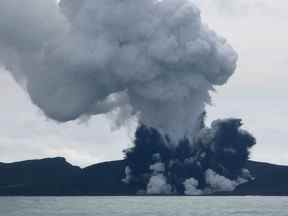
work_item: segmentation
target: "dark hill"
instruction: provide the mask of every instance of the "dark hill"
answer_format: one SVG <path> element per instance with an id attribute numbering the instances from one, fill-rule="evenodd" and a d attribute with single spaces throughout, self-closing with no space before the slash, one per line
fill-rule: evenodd
<path id="1" fill-rule="evenodd" d="M 124 178 L 125 162 L 123 159 L 118 161 L 104 162 L 105 163 L 96 164 L 83 169 L 82 178 L 82 188 L 84 194 L 109 194 L 113 195 L 126 194 L 135 194 L 136 189 L 131 188 L 126 184 L 123 183 L 122 180 Z"/>
<path id="2" fill-rule="evenodd" d="M 233 192 L 233 194 L 242 195 L 288 195 L 288 166 L 273 165 L 273 164 L 258 162 L 248 161 L 247 167 L 256 179 L 251 182 L 241 185 Z"/>
<path id="3" fill-rule="evenodd" d="M 39 160 L 33 160 L 11 163 L 3 164 L 5 163 L 0 164 L 0 195 L 39 195 L 68 194 L 79 193 L 77 183 L 81 174 L 81 169 L 70 164 L 63 158 L 50 158 Z"/>
<path id="4" fill-rule="evenodd" d="M 130 195 L 135 194 L 136 188 L 129 187 L 121 181 L 124 176 L 125 161 L 123 160 L 100 163 L 81 169 L 70 164 L 63 158 L 47 158 L 49 159 L 34 160 L 12 163 L 0 163 L 0 195 Z M 249 161 L 247 167 L 255 177 L 254 181 L 241 185 L 232 193 L 225 195 L 288 195 L 288 166 L 282 166 L 259 162 Z"/>

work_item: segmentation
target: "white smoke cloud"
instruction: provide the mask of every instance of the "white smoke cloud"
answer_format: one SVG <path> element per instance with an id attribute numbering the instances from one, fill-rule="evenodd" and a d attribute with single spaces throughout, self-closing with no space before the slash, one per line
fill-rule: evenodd
<path id="1" fill-rule="evenodd" d="M 136 115 L 141 123 L 154 128 L 170 136 L 172 140 L 177 141 L 185 137 L 190 138 L 198 126 L 198 118 L 207 103 L 210 103 L 209 91 L 213 89 L 213 85 L 223 85 L 233 73 L 236 67 L 237 55 L 224 39 L 218 36 L 202 22 L 199 10 L 189 0 L 127 0 L 123 1 L 113 0 L 62 0 L 59 8 L 53 0 L 1 0 L 0 5 L 1 20 L 0 25 L 0 61 L 27 90 L 32 100 L 48 117 L 61 122 L 74 120 L 84 115 L 106 114 L 118 109 L 117 125 L 121 125 L 129 118 Z"/>
<path id="2" fill-rule="evenodd" d="M 227 178 L 218 174 L 212 170 L 210 169 L 208 169 L 205 174 L 206 181 L 209 186 L 207 189 L 213 191 L 211 192 L 224 191 L 232 191 L 240 184 L 236 181 L 234 181 Z M 210 191 L 209 193 L 211 193 Z"/>
<path id="3" fill-rule="evenodd" d="M 163 173 L 165 171 L 165 167 L 164 163 L 159 162 L 154 164 L 153 163 L 150 167 L 150 170 L 152 170 L 154 174 Z"/>
<path id="4" fill-rule="evenodd" d="M 185 189 L 184 194 L 187 195 L 202 195 L 203 193 L 203 191 L 198 189 L 197 188 L 199 184 L 198 180 L 197 180 L 193 178 L 188 178 L 190 179 L 186 179 L 183 184 L 184 184 Z"/>
<path id="5" fill-rule="evenodd" d="M 163 174 L 160 173 L 152 176 L 151 177 L 147 185 L 147 188 L 146 193 L 149 194 L 155 194 L 153 195 L 160 194 L 172 194 L 172 189 L 171 185 L 168 184 L 166 178 Z"/>
<path id="6" fill-rule="evenodd" d="M 207 186 L 203 189 L 198 189 L 199 184 L 198 180 L 197 180 L 193 178 L 186 179 L 183 183 L 185 189 L 184 194 L 190 196 L 199 195 L 212 194 L 216 192 L 227 192 L 234 191 L 236 187 L 247 182 L 253 178 L 250 173 L 249 170 L 245 169 L 242 170 L 242 174 L 235 180 L 232 180 L 220 175 L 211 169 L 207 169 L 205 173 L 205 179 Z"/>
<path id="7" fill-rule="evenodd" d="M 165 167 L 164 163 L 160 162 L 156 162 L 150 166 L 150 170 L 152 171 L 152 174 L 147 185 L 146 194 L 172 194 L 172 189 L 171 185 L 167 183 L 167 180 L 164 174 L 165 171 Z M 156 159 L 158 155 L 154 155 L 154 156 Z M 159 158 L 158 158 L 159 160 L 161 159 Z"/>

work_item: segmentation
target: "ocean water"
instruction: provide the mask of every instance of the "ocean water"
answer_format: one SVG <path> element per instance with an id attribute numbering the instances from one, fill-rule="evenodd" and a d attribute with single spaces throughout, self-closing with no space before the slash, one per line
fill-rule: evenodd
<path id="1" fill-rule="evenodd" d="M 267 216 L 288 216 L 288 197 L 176 197 L 166 197 L 159 197 L 0 197 L 0 216 L 226 216 L 230 215 L 241 216 L 252 216 L 256 215 Z"/>

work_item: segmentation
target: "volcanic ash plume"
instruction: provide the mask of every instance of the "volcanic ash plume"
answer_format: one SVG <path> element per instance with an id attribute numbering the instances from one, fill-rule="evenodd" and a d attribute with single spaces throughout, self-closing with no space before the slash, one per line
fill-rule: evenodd
<path id="1" fill-rule="evenodd" d="M 175 142 L 185 137 L 190 138 L 198 128 L 197 118 L 203 110 L 206 103 L 210 103 L 209 92 L 214 85 L 223 85 L 235 70 L 237 55 L 224 39 L 218 36 L 202 23 L 199 10 L 188 0 L 81 0 L 62 0 L 59 8 L 54 0 L 0 0 L 1 19 L 0 24 L 0 50 L 1 61 L 15 77 L 27 90 L 33 102 L 42 109 L 47 116 L 58 121 L 64 122 L 76 119 L 83 115 L 93 115 L 107 113 L 114 111 L 119 113 L 120 123 L 124 123 L 131 115 L 137 115 L 140 122 L 147 126 L 155 128 L 163 134 L 167 134 Z"/>
<path id="2" fill-rule="evenodd" d="M 172 149 L 166 143 L 170 141 L 164 138 L 157 130 L 142 125 L 136 130 L 135 146 L 125 151 L 127 164 L 125 175 L 124 182 L 135 186 L 139 189 L 138 193 L 155 194 L 175 194 L 198 195 L 208 194 L 221 191 L 232 191 L 239 185 L 253 179 L 248 170 L 244 168 L 249 156 L 249 150 L 255 143 L 254 137 L 246 131 L 240 128 L 242 124 L 240 119 L 225 119 L 212 122 L 211 127 L 207 127 L 203 126 L 192 144 L 189 140 L 182 139 L 176 147 Z M 200 117 L 203 119 L 204 115 Z"/>
<path id="3" fill-rule="evenodd" d="M 46 116 L 60 122 L 75 120 L 83 116 L 112 113 L 116 114 L 115 124 L 123 125 L 132 117 L 136 117 L 142 127 L 150 128 L 160 137 L 159 141 L 168 152 L 179 148 L 184 141 L 190 144 L 188 150 L 202 148 L 199 139 L 204 143 L 214 133 L 201 127 L 201 116 L 206 104 L 210 103 L 209 93 L 217 85 L 224 85 L 236 68 L 237 55 L 224 39 L 211 30 L 202 22 L 199 10 L 190 0 L 62 0 L 57 4 L 55 0 L 0 0 L 0 62 L 28 92 L 34 104 L 38 106 Z M 151 175 L 147 191 L 153 193 L 173 192 L 174 188 L 168 184 L 166 174 L 172 170 L 167 169 L 167 159 L 155 152 L 147 166 Z M 188 178 L 184 183 L 188 194 L 202 186 L 199 179 Z M 214 169 L 206 175 L 217 177 Z M 136 174 L 132 166 L 125 172 Z M 209 136 L 200 139 L 200 133 Z M 203 146 L 215 147 L 211 143 Z M 148 137 L 142 139 L 153 139 Z"/>

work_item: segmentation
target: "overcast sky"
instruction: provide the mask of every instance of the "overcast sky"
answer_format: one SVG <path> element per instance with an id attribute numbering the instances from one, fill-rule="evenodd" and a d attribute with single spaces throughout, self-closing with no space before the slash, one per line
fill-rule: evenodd
<path id="1" fill-rule="evenodd" d="M 202 9 L 203 20 L 214 30 L 224 36 L 239 54 L 238 69 L 227 85 L 218 89 L 217 93 L 213 97 L 214 105 L 208 109 L 208 122 L 216 118 L 235 117 L 243 118 L 246 128 L 254 134 L 258 141 L 252 153 L 252 159 L 283 164 L 288 164 L 288 147 L 286 139 L 288 132 L 287 122 L 288 118 L 287 86 L 288 50 L 288 4 L 287 0 L 204 0 L 195 0 Z M 58 124 L 45 118 L 37 108 L 32 105 L 27 95 L 4 70 L 0 68 L 0 96 L 1 100 L 0 113 L 0 162 L 6 162 L 47 157 L 64 156 L 69 161 L 78 165 L 85 166 L 97 162 L 122 158 L 122 150 L 130 146 L 133 135 L 133 126 L 115 131 L 111 131 L 110 123 L 106 116 L 94 117 L 87 123 L 72 122 L 64 124 Z"/>

